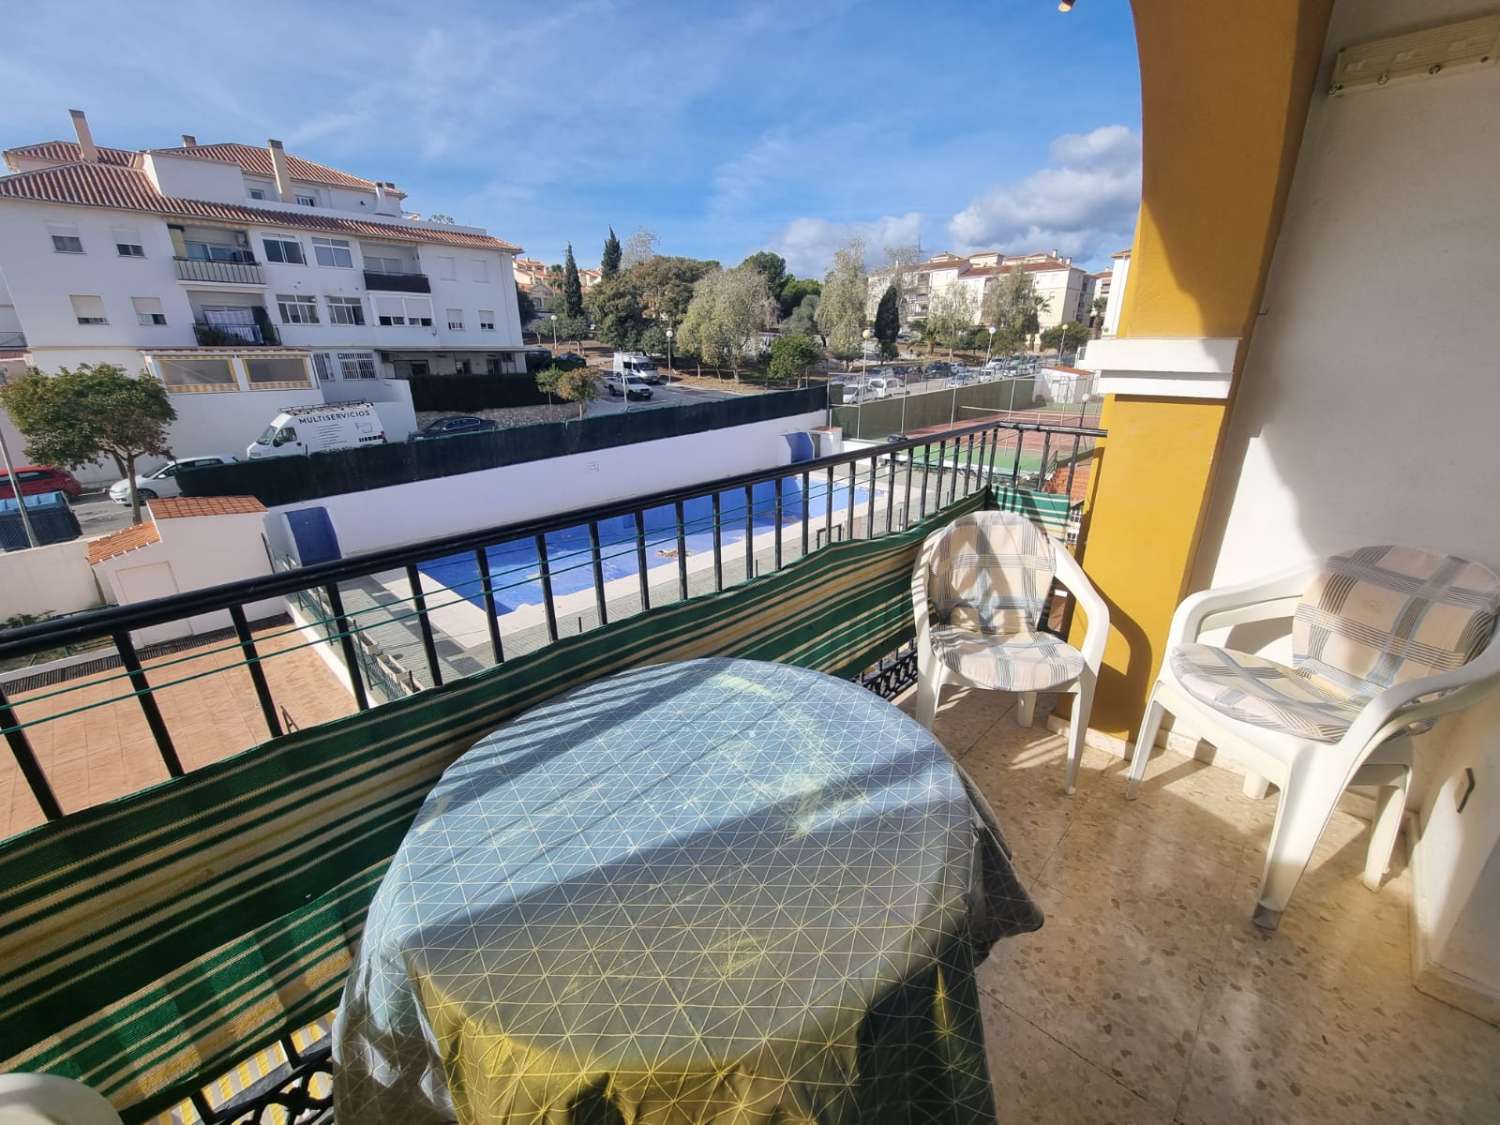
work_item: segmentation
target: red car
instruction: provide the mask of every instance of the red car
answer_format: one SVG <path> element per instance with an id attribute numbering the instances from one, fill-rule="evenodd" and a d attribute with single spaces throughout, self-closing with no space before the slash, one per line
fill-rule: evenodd
<path id="1" fill-rule="evenodd" d="M 76 498 L 82 491 L 81 485 L 71 473 L 65 470 L 45 466 L 24 465 L 15 467 L 15 476 L 23 495 L 31 495 L 61 490 L 71 498 Z M 0 499 L 13 498 L 13 490 L 10 477 L 0 464 Z"/>

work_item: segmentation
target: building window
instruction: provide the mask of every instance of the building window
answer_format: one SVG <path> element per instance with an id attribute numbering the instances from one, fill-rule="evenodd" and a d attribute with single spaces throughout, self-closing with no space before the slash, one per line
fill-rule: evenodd
<path id="1" fill-rule="evenodd" d="M 167 323 L 163 310 L 161 300 L 153 297 L 131 297 L 132 303 L 140 324 L 149 326 L 158 325 L 163 325 Z"/>
<path id="2" fill-rule="evenodd" d="M 498 356 L 491 355 L 486 357 L 486 375 L 491 376 L 497 376 L 503 373 L 503 360 Z"/>
<path id="3" fill-rule="evenodd" d="M 365 267 L 368 271 L 386 274 L 402 275 L 407 272 L 403 259 L 377 256 L 366 253 L 364 257 Z"/>
<path id="4" fill-rule="evenodd" d="M 252 200 L 258 200 L 262 201 L 266 198 L 264 189 L 260 188 L 250 188 L 248 192 L 249 196 Z"/>
<path id="5" fill-rule="evenodd" d="M 244 358 L 250 389 L 275 389 L 310 385 L 306 363 L 300 356 L 254 357 L 248 356 Z"/>
<path id="6" fill-rule="evenodd" d="M 483 259 L 472 259 L 471 264 L 473 281 L 481 283 L 488 283 L 489 279 L 488 270 L 488 263 Z"/>
<path id="7" fill-rule="evenodd" d="M 446 311 L 447 326 L 449 330 L 460 331 L 464 329 L 462 310 L 457 308 L 448 308 Z"/>
<path id="8" fill-rule="evenodd" d="M 233 391 L 238 389 L 238 384 L 228 358 L 159 359 L 156 364 L 163 383 L 169 391 L 188 389 L 198 390 Z"/>
<path id="9" fill-rule="evenodd" d="M 360 299 L 347 297 L 329 296 L 327 300 L 329 307 L 329 320 L 330 324 L 357 325 L 361 326 L 365 324 L 363 306 Z"/>
<path id="10" fill-rule="evenodd" d="M 406 298 L 404 302 L 407 323 L 429 327 L 433 326 L 433 314 L 431 302 L 428 298 Z"/>
<path id="11" fill-rule="evenodd" d="M 55 253 L 62 253 L 83 254 L 84 250 L 77 226 L 49 223 L 47 226 Z"/>
<path id="12" fill-rule="evenodd" d="M 289 294 L 278 294 L 276 298 L 282 322 L 286 324 L 319 324 L 316 300 L 312 296 Z"/>
<path id="13" fill-rule="evenodd" d="M 479 327 L 481 331 L 495 331 L 495 315 L 493 310 L 480 309 L 478 312 Z"/>
<path id="14" fill-rule="evenodd" d="M 207 261 L 240 262 L 253 262 L 253 255 L 247 250 L 230 244 L 220 243 L 212 243 L 200 240 L 184 240 L 188 259 Z"/>
<path id="15" fill-rule="evenodd" d="M 401 298 L 378 296 L 374 298 L 376 315 L 378 324 L 385 326 L 400 326 L 406 324 L 405 307 Z"/>
<path id="16" fill-rule="evenodd" d="M 424 377 L 430 375 L 430 367 L 428 362 L 424 360 L 412 360 L 409 364 L 409 375 L 412 377 Z"/>
<path id="17" fill-rule="evenodd" d="M 456 280 L 456 258 L 449 256 L 438 256 L 438 276 L 440 280 Z"/>
<path id="18" fill-rule="evenodd" d="M 301 243 L 295 240 L 287 239 L 265 238 L 263 242 L 268 262 L 285 264 L 306 264 Z"/>
<path id="19" fill-rule="evenodd" d="M 472 368 L 471 361 L 467 359 L 460 359 L 455 361 L 455 374 L 463 376 L 467 376 L 472 374 Z"/>
<path id="20" fill-rule="evenodd" d="M 337 354 L 342 378 L 346 380 L 372 380 L 378 377 L 373 352 L 343 352 Z"/>
<path id="21" fill-rule="evenodd" d="M 336 381 L 332 358 L 328 353 L 316 352 L 312 356 L 314 370 L 317 380 L 324 383 Z"/>
<path id="22" fill-rule="evenodd" d="M 313 207 L 317 206 L 317 198 L 311 195 L 298 194 L 294 197 L 297 205 L 308 207 Z"/>
<path id="23" fill-rule="evenodd" d="M 312 240 L 317 263 L 321 266 L 344 268 L 353 268 L 353 260 L 349 241 L 315 237 Z"/>
<path id="24" fill-rule="evenodd" d="M 112 235 L 117 251 L 119 257 L 145 258 L 144 251 L 139 231 L 133 228 L 112 228 Z"/>
<path id="25" fill-rule="evenodd" d="M 70 295 L 69 299 L 77 322 L 81 325 L 103 325 L 108 323 L 102 299 L 95 295 Z"/>

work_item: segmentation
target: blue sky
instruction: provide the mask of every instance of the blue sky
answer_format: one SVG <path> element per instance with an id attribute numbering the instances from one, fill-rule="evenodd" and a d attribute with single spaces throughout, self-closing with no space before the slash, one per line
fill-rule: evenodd
<path id="1" fill-rule="evenodd" d="M 1048 0 L 976 0 L 922 4 L 801 0 L 791 3 L 391 3 L 36 4 L 7 23 L 6 66 L 0 68 L 0 146 L 69 136 L 68 108 L 86 109 L 97 141 L 127 147 L 170 146 L 186 131 L 202 141 L 282 139 L 297 154 L 402 186 L 416 211 L 450 213 L 554 261 L 570 239 L 582 264 L 595 263 L 608 224 L 623 237 L 642 225 L 660 235 L 660 251 L 734 261 L 759 248 L 776 248 L 801 275 L 821 274 L 833 249 L 852 234 L 865 238 L 873 262 L 884 245 L 920 241 L 924 250 L 1057 248 L 1093 264 L 1129 243 L 1139 192 L 1139 85 L 1133 32 L 1127 0 L 1083 0 L 1065 16 Z"/>

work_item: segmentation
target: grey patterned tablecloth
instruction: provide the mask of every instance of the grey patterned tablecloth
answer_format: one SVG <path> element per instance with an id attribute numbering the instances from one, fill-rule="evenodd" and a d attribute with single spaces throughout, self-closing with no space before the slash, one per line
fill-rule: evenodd
<path id="1" fill-rule="evenodd" d="M 375 897 L 335 1027 L 336 1113 L 341 1123 L 542 1122 L 993 1122 L 973 970 L 997 937 L 1038 927 L 1042 918 L 1016 881 L 993 822 L 930 732 L 859 686 L 795 667 L 746 661 L 707 660 L 639 669 L 561 696 L 504 725 L 452 764 L 426 800 Z"/>

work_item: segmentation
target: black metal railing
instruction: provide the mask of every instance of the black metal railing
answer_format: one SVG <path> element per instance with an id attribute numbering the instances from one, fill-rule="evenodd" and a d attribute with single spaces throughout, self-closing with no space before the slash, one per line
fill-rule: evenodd
<path id="1" fill-rule="evenodd" d="M 164 689 L 231 668 L 247 671 L 268 731 L 275 736 L 283 729 L 264 663 L 312 643 L 336 646 L 357 709 L 370 707 L 368 633 L 405 629 L 410 652 L 432 686 L 473 670 L 483 654 L 495 664 L 573 633 L 777 570 L 837 539 L 873 538 L 903 530 L 994 482 L 1018 488 L 1024 451 L 1040 444 L 1042 465 L 1057 446 L 1070 447 L 1067 491 L 1085 450 L 1105 434 L 1097 428 L 989 420 L 940 432 L 537 519 L 484 528 L 129 605 L 111 607 L 0 632 L 0 665 L 41 652 L 101 639 L 114 643 L 123 671 L 11 702 L 0 690 L 0 729 L 45 817 L 64 815 L 26 732 L 58 715 L 21 720 L 15 709 L 85 688 L 97 699 L 99 685 L 114 682 L 121 694 L 63 711 L 63 715 L 131 699 L 141 710 L 168 774 L 184 771 L 156 695 Z M 188 619 L 227 611 L 236 636 L 219 647 L 142 667 L 132 633 L 175 623 L 186 633 Z M 465 651 L 463 665 L 445 667 L 434 639 L 433 611 L 464 601 L 483 606 L 488 640 Z M 258 645 L 269 638 L 248 628 L 245 607 L 278 597 L 299 603 L 308 620 L 271 636 L 314 635 L 302 645 L 286 640 L 262 657 Z M 498 613 L 502 594 L 523 586 L 539 592 L 544 621 L 506 638 Z M 421 564 L 471 559 L 473 578 L 422 579 Z M 205 672 L 171 671 L 181 661 L 228 651 L 239 658 Z M 345 604 L 343 584 L 377 580 L 381 585 L 370 605 Z M 606 591 L 605 563 L 618 559 L 615 571 L 635 567 L 636 580 Z M 404 574 L 405 599 L 395 592 L 393 572 Z M 497 568 L 492 549 L 513 548 Z M 701 562 L 689 567 L 689 540 Z M 666 561 L 648 569 L 648 551 Z"/>
<path id="2" fill-rule="evenodd" d="M 246 260 L 238 261 L 210 260 L 176 257 L 175 261 L 177 276 L 181 281 L 262 286 L 264 282 L 263 272 L 259 263 L 247 255 Z"/>
<path id="3" fill-rule="evenodd" d="M 431 293 L 429 278 L 423 273 L 389 273 L 378 271 L 364 270 L 365 287 L 370 290 L 377 290 L 418 293 Z"/>
<path id="4" fill-rule="evenodd" d="M 211 347 L 266 346 L 279 346 L 281 342 L 279 334 L 274 326 L 268 323 L 256 324 L 213 324 L 205 322 L 194 322 L 195 341 L 200 346 Z"/>

